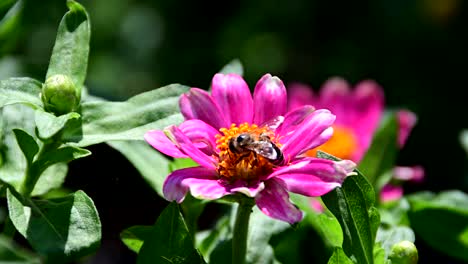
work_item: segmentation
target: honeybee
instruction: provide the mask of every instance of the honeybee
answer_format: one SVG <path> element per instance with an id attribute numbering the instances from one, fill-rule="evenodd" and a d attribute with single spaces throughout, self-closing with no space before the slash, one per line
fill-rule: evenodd
<path id="1" fill-rule="evenodd" d="M 263 133 L 257 136 L 257 135 L 250 133 L 242 133 L 235 137 L 232 137 L 229 141 L 229 148 L 231 152 L 238 154 L 249 154 L 252 152 L 261 156 L 265 158 L 270 162 L 275 165 L 280 165 L 284 162 L 284 157 L 282 152 L 276 144 L 272 142 L 269 136 L 265 133 Z"/>

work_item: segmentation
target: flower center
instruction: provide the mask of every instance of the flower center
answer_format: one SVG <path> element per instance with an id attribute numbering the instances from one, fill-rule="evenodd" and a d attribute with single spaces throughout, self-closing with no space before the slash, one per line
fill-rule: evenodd
<path id="1" fill-rule="evenodd" d="M 308 156 L 316 157 L 317 149 L 333 155 L 342 159 L 352 159 L 354 153 L 357 148 L 357 140 L 352 130 L 348 128 L 341 126 L 336 125 L 332 127 L 334 130 L 333 135 L 327 142 L 320 146 L 311 150 L 307 151 Z"/>
<path id="2" fill-rule="evenodd" d="M 220 128 L 221 134 L 216 135 L 216 142 L 219 152 L 218 173 L 220 177 L 230 182 L 238 180 L 253 181 L 257 180 L 261 177 L 269 174 L 275 166 L 273 160 L 268 158 L 271 156 L 264 154 L 279 150 L 280 145 L 273 131 L 266 127 L 259 127 L 254 124 L 243 123 L 238 126 L 233 123 L 230 128 Z M 273 154 L 281 154 L 274 152 L 271 157 L 275 157 Z"/>

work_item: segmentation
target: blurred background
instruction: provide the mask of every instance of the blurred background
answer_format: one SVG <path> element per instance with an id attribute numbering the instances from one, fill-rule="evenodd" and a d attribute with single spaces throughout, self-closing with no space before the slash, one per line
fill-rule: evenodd
<path id="1" fill-rule="evenodd" d="M 405 184 L 405 193 L 423 190 L 437 191 L 455 189 L 468 190 L 468 174 L 467 157 L 460 144 L 459 136 L 462 129 L 468 128 L 466 86 L 468 35 L 466 29 L 468 25 L 467 2 L 460 0 L 414 0 L 322 1 L 300 0 L 278 1 L 184 1 L 112 0 L 102 1 L 80 0 L 90 14 L 92 29 L 91 47 L 86 85 L 90 93 L 111 100 L 124 100 L 133 95 L 172 83 L 179 83 L 194 87 L 208 88 L 214 74 L 233 59 L 239 59 L 244 67 L 244 76 L 251 88 L 265 72 L 281 78 L 286 84 L 297 81 L 305 82 L 317 90 L 331 76 L 341 76 L 353 84 L 364 79 L 374 79 L 384 88 L 387 108 L 405 108 L 417 113 L 418 122 L 397 160 L 399 165 L 422 165 L 426 171 L 426 181 L 417 185 Z M 100 251 L 95 255 L 83 260 L 83 263 L 134 263 L 137 256 L 121 243 L 118 234 L 124 229 L 133 225 L 152 225 L 166 203 L 153 191 L 124 157 L 106 145 L 98 145 L 90 148 L 94 155 L 85 159 L 72 162 L 65 186 L 71 189 L 82 189 L 95 201 L 103 226 L 103 239 Z M 9 27 L 0 27 L 0 79 L 15 76 L 29 76 L 43 81 L 45 76 L 59 21 L 67 10 L 65 0 L 24 1 L 22 10 Z M 442 263 L 461 263 L 435 251 L 416 238 L 421 263 L 438 260 Z M 0 4 L 1 18 L 6 14 L 3 7 L 13 0 L 1 0 Z"/>

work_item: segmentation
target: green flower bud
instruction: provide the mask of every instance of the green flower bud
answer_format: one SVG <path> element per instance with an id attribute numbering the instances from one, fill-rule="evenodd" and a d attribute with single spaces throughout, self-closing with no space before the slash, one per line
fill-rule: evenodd
<path id="1" fill-rule="evenodd" d="M 393 245 L 389 257 L 392 262 L 392 264 L 416 264 L 418 261 L 418 252 L 416 247 L 412 242 L 405 240 L 400 242 Z"/>
<path id="2" fill-rule="evenodd" d="M 77 106 L 79 105 L 81 94 L 79 90 L 75 86 L 73 82 L 69 77 L 65 75 L 57 74 L 49 77 L 43 85 L 42 89 L 41 98 L 47 111 L 55 113 L 57 115 L 62 115 L 76 110 Z"/>

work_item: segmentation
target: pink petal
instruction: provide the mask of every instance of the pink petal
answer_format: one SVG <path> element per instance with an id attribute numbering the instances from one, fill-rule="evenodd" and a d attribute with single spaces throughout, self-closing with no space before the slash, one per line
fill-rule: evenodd
<path id="1" fill-rule="evenodd" d="M 281 116 L 286 113 L 287 103 L 287 98 L 286 89 L 282 81 L 277 77 L 273 77 L 269 74 L 265 74 L 257 83 L 255 88 L 253 97 L 254 103 L 254 124 L 261 124 L 277 116 Z"/>
<path id="2" fill-rule="evenodd" d="M 209 125 L 202 121 L 197 119 L 190 119 L 192 120 L 187 120 L 182 123 L 179 128 L 192 142 L 192 143 L 204 153 L 209 156 L 217 154 L 215 136 L 220 132 Z"/>
<path id="3" fill-rule="evenodd" d="M 371 80 L 366 80 L 357 84 L 353 94 L 353 99 L 348 113 L 349 117 L 348 119 L 350 123 L 348 125 L 354 128 L 355 131 L 358 138 L 360 147 L 366 151 L 370 145 L 373 135 L 379 124 L 383 114 L 384 106 L 384 97 L 382 88 L 375 82 Z"/>
<path id="4" fill-rule="evenodd" d="M 262 191 L 265 187 L 264 183 L 259 181 L 255 184 L 251 185 L 248 185 L 239 181 L 240 182 L 236 183 L 232 186 L 231 185 L 229 191 L 233 193 L 238 192 L 238 193 L 242 193 L 249 197 L 256 197 L 258 193 Z"/>
<path id="5" fill-rule="evenodd" d="M 310 205 L 313 210 L 318 213 L 323 213 L 325 210 L 324 206 L 322 204 L 318 199 L 317 197 L 311 197 L 310 200 Z"/>
<path id="6" fill-rule="evenodd" d="M 216 164 L 212 157 L 207 155 L 197 148 L 191 141 L 180 129 L 175 126 L 171 126 L 167 128 L 167 135 L 181 152 L 191 158 L 196 162 L 202 166 L 209 169 L 216 169 Z"/>
<path id="7" fill-rule="evenodd" d="M 152 130 L 145 133 L 144 138 L 149 144 L 159 151 L 169 156 L 176 158 L 187 158 L 188 156 L 181 152 L 179 148 L 175 146 L 173 142 L 169 140 L 163 131 L 157 130 Z"/>
<path id="8" fill-rule="evenodd" d="M 255 199 L 257 205 L 260 210 L 266 215 L 272 218 L 288 222 L 288 223 L 293 224 L 302 220 L 303 213 L 290 201 L 288 193 L 282 184 L 278 182 L 274 179 L 265 182 L 265 189 L 259 193 Z"/>
<path id="9" fill-rule="evenodd" d="M 196 88 L 191 88 L 188 93 L 182 95 L 179 101 L 179 105 L 182 113 L 186 119 L 199 119 L 210 125 L 216 129 L 224 127 L 229 127 L 230 124 L 227 122 L 220 108 L 209 94 L 209 93 L 203 90 Z"/>
<path id="10" fill-rule="evenodd" d="M 342 122 L 342 119 L 345 119 L 349 113 L 349 109 L 348 107 L 352 102 L 350 101 L 351 95 L 349 84 L 343 79 L 339 77 L 332 77 L 325 82 L 320 91 L 320 105 L 315 107 L 325 108 L 328 109 L 335 114 L 338 118 L 337 122 Z"/>
<path id="11" fill-rule="evenodd" d="M 283 181 L 287 187 L 288 191 L 293 192 L 307 196 L 320 196 L 325 194 L 337 187 L 339 187 L 347 176 L 353 174 L 352 171 L 356 166 L 353 161 L 345 160 L 337 162 L 329 160 L 314 158 L 305 158 L 300 161 L 284 167 L 276 171 L 269 176 Z"/>
<path id="12" fill-rule="evenodd" d="M 170 201 L 176 201 L 180 204 L 184 199 L 189 189 L 194 197 L 206 199 L 217 199 L 223 196 L 227 193 L 224 187 L 218 183 L 216 171 L 202 167 L 191 167 L 193 168 L 188 168 L 177 170 L 171 173 L 166 179 L 163 186 L 163 192 L 166 199 Z"/>
<path id="13" fill-rule="evenodd" d="M 407 167 L 402 166 L 398 166 L 393 169 L 393 178 L 398 180 L 405 181 L 422 182 L 424 178 L 425 174 L 423 167 L 419 166 Z"/>
<path id="14" fill-rule="evenodd" d="M 218 106 L 220 106 L 224 111 L 224 113 L 227 123 L 232 124 L 230 123 L 240 124 L 245 122 L 252 123 L 253 113 L 253 100 L 248 86 L 242 77 L 236 74 L 216 74 L 212 81 L 212 95 Z"/>
<path id="15" fill-rule="evenodd" d="M 284 116 L 284 120 L 283 121 L 276 130 L 276 133 L 280 135 L 284 139 L 292 133 L 302 122 L 314 112 L 314 107 L 309 105 L 305 105 L 301 107 L 299 107 L 289 112 Z"/>
<path id="16" fill-rule="evenodd" d="M 304 148 L 308 150 L 313 149 L 323 144 L 329 140 L 333 135 L 334 131 L 333 127 L 330 127 L 326 129 L 314 140 L 313 140 L 309 146 L 308 146 Z M 298 154 L 301 154 L 305 152 L 302 152 Z"/>
<path id="17" fill-rule="evenodd" d="M 417 121 L 417 116 L 413 112 L 406 110 L 401 110 L 397 112 L 397 118 L 399 127 L 398 136 L 398 146 L 403 147 L 411 131 L 415 125 Z"/>
<path id="18" fill-rule="evenodd" d="M 335 119 L 335 115 L 331 114 L 328 110 L 324 109 L 320 109 L 315 111 L 307 117 L 307 119 L 303 121 L 291 135 L 285 139 L 284 145 L 281 147 L 284 153 L 286 158 L 293 158 L 303 153 L 314 146 L 318 146 L 321 142 L 322 144 L 325 137 L 330 135 L 330 130 L 326 131 L 333 123 Z M 321 136 L 324 131 L 326 135 Z"/>
<path id="19" fill-rule="evenodd" d="M 401 186 L 397 186 L 388 184 L 382 188 L 380 195 L 380 198 L 382 202 L 387 202 L 396 200 L 400 199 L 403 195 L 403 189 Z"/>
<path id="20" fill-rule="evenodd" d="M 293 83 L 287 86 L 288 90 L 287 88 L 288 100 L 288 110 L 293 110 L 299 107 L 301 107 L 305 105 L 311 105 L 315 106 L 317 100 L 314 96 L 312 88 L 305 84 L 301 83 Z"/>

